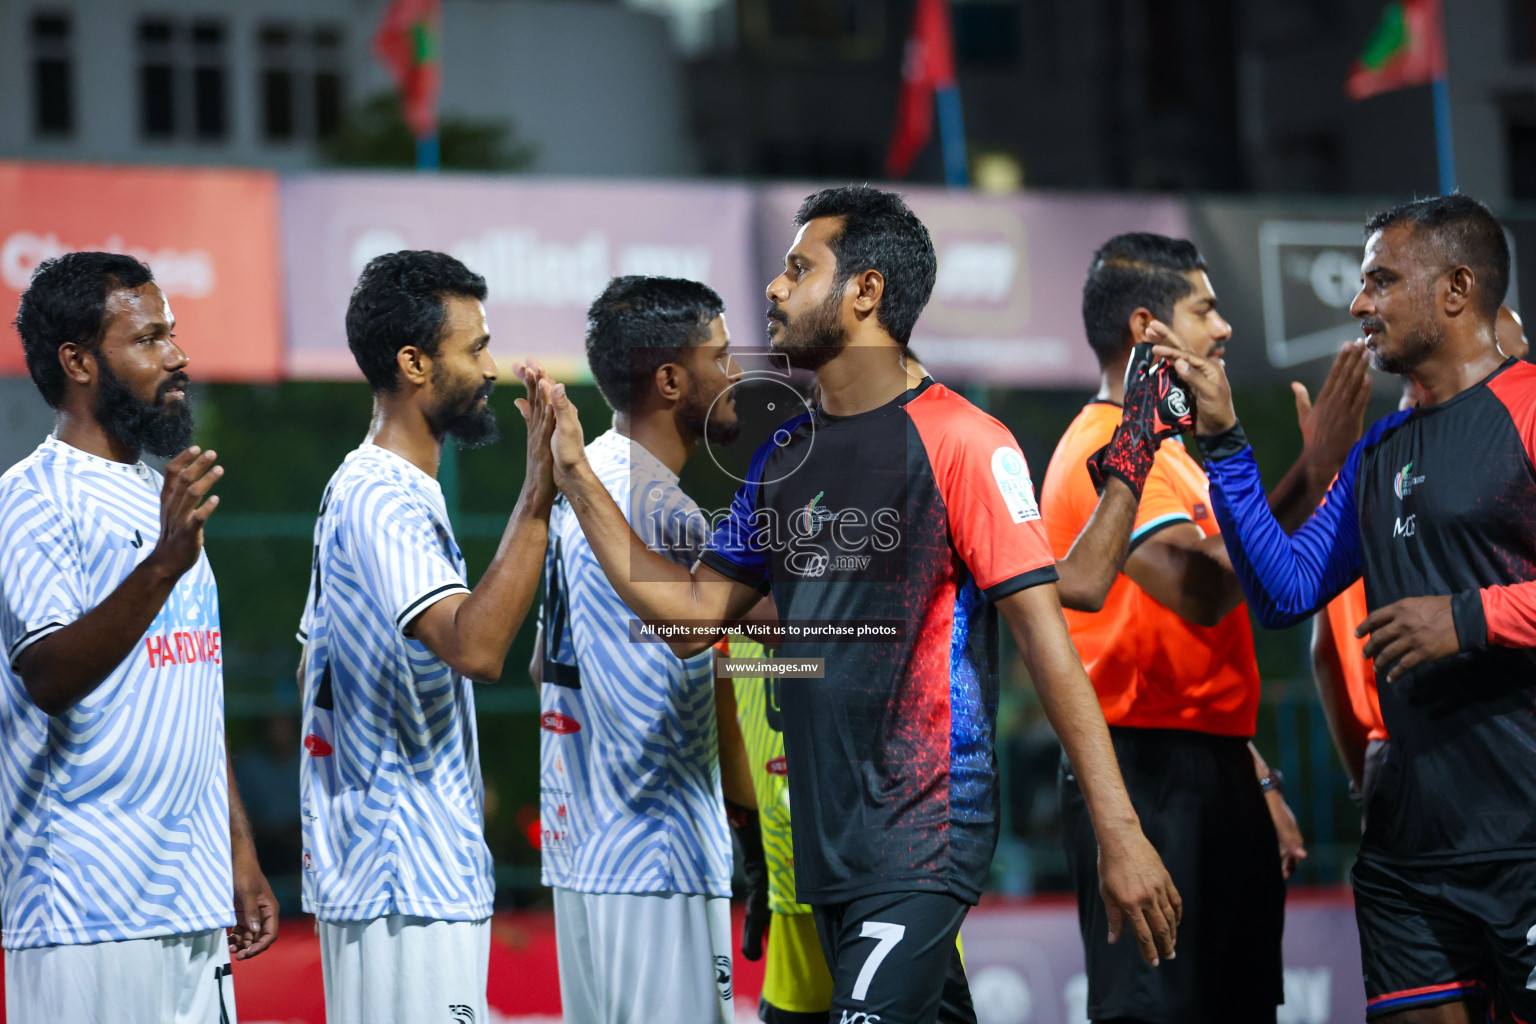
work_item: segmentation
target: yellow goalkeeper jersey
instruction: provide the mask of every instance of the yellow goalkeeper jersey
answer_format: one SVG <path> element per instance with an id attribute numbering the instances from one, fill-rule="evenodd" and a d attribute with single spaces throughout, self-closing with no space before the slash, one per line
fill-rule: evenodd
<path id="1" fill-rule="evenodd" d="M 762 835 L 769 872 L 769 906 L 777 914 L 807 914 L 812 908 L 795 901 L 794 863 L 790 824 L 790 810 L 786 765 L 777 698 L 779 681 L 757 677 L 734 679 L 737 713 L 751 767 L 751 776 L 756 794 Z M 764 645 L 733 633 L 725 643 L 731 658 L 761 658 L 766 656 Z"/>

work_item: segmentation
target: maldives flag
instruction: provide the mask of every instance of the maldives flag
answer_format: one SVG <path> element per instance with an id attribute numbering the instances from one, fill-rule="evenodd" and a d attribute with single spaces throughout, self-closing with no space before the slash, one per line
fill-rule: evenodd
<path id="1" fill-rule="evenodd" d="M 430 138 L 436 135 L 441 78 L 440 51 L 441 27 L 441 0 L 394 0 L 386 11 L 373 40 L 373 53 L 388 70 L 400 91 L 404 120 L 418 139 Z"/>
<path id="2" fill-rule="evenodd" d="M 947 0 L 918 0 L 904 58 L 902 88 L 898 105 L 897 121 L 886 163 L 886 174 L 892 178 L 903 178 L 932 136 L 935 116 L 935 98 L 937 91 L 957 89 L 954 51 Z"/>
<path id="3" fill-rule="evenodd" d="M 1440 0 L 1392 0 L 1383 12 L 1381 19 L 1354 65 L 1345 85 L 1346 94 L 1354 101 L 1399 89 L 1428 84 L 1446 75 L 1446 60 Z"/>

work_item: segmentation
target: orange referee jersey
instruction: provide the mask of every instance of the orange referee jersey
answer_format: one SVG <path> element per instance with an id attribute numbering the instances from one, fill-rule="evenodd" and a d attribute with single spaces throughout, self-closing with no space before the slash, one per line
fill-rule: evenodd
<path id="1" fill-rule="evenodd" d="M 1329 603 L 1325 610 L 1337 650 L 1350 703 L 1356 717 L 1368 731 L 1368 740 L 1385 740 L 1389 737 L 1382 717 L 1373 664 L 1364 657 L 1363 648 L 1367 640 L 1354 637 L 1355 630 L 1368 614 L 1363 578 L 1358 580 Z"/>
<path id="2" fill-rule="evenodd" d="M 1247 605 L 1240 605 L 1210 629 L 1187 623 L 1122 574 L 1115 579 L 1100 613 L 1065 611 L 1068 627 L 1110 725 L 1184 729 L 1219 735 L 1252 736 L 1261 692 Z M 1042 488 L 1041 513 L 1055 558 L 1063 559 L 1097 507 L 1098 498 L 1086 468 L 1087 457 L 1109 441 L 1123 414 L 1119 405 L 1098 400 L 1085 407 L 1063 435 L 1050 462 Z M 1168 439 L 1159 450 L 1143 490 L 1132 534 L 1132 548 L 1165 527 L 1191 521 L 1208 536 L 1220 532 L 1212 513 L 1206 474 L 1177 439 Z"/>

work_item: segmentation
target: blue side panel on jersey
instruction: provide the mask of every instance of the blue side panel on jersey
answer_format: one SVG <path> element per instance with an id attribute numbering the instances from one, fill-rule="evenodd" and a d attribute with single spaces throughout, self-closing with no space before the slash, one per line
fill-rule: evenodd
<path id="1" fill-rule="evenodd" d="M 969 824 L 988 820 L 994 816 L 995 774 L 992 762 L 994 707 L 988 707 L 989 699 L 983 691 L 982 681 L 972 653 L 972 630 L 979 627 L 988 601 L 968 574 L 956 591 L 952 622 L 949 681 L 950 691 L 950 817 L 952 822 Z"/>

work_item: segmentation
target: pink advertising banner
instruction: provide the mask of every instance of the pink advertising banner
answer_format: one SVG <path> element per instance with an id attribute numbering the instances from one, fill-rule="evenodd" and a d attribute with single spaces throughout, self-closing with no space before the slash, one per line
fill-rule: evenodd
<path id="1" fill-rule="evenodd" d="M 1080 311 L 1082 286 L 1092 253 L 1112 235 L 1132 231 L 1150 231 L 1182 237 L 1188 234 L 1183 202 L 1170 197 L 1035 195 L 995 198 L 928 187 L 901 190 L 933 236 L 939 262 L 935 291 L 913 335 L 912 346 L 925 365 L 938 379 L 1033 387 L 1065 387 L 1095 384 L 1099 371 L 1083 336 Z M 760 277 L 764 283 L 778 273 L 795 234 L 793 214 L 814 185 L 763 188 L 759 202 Z"/>
<path id="2" fill-rule="evenodd" d="M 757 342 L 763 304 L 752 257 L 753 193 L 747 186 L 627 182 L 585 182 L 447 175 L 428 177 L 404 174 L 327 174 L 285 177 L 282 182 L 282 222 L 288 331 L 287 376 L 304 379 L 361 379 L 345 340 L 344 319 L 348 299 L 361 269 L 374 255 L 407 248 L 449 251 L 487 279 L 489 295 L 486 304 L 494 354 L 505 365 L 525 357 L 538 358 L 564 380 L 585 375 L 584 340 L 587 308 L 613 275 L 653 274 L 701 280 L 715 288 L 726 302 L 727 318 L 747 344 Z"/>

